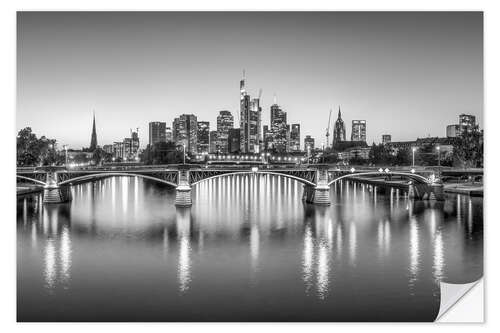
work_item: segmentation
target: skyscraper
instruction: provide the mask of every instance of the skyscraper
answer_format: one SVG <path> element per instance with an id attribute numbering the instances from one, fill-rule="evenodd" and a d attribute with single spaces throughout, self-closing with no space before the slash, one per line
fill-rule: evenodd
<path id="1" fill-rule="evenodd" d="M 361 141 L 366 142 L 366 121 L 364 120 L 352 120 L 352 122 L 351 141 Z"/>
<path id="2" fill-rule="evenodd" d="M 230 111 L 225 110 L 221 111 L 217 117 L 217 151 L 221 153 L 228 153 L 228 141 L 229 133 L 230 129 L 233 129 L 234 125 L 234 119 Z"/>
<path id="3" fill-rule="evenodd" d="M 263 149 L 266 151 L 272 149 L 272 133 L 270 130 L 268 125 L 264 125 L 263 128 Z"/>
<path id="4" fill-rule="evenodd" d="M 333 142 L 334 144 L 342 141 L 346 141 L 346 132 L 344 123 L 341 117 L 341 112 L 339 106 L 338 117 L 338 118 L 335 123 L 333 135 Z"/>
<path id="5" fill-rule="evenodd" d="M 272 137 L 272 143 L 273 147 L 276 151 L 281 153 L 287 151 L 287 144 L 288 146 L 287 137 L 287 115 L 276 103 L 270 106 L 270 122 Z"/>
<path id="6" fill-rule="evenodd" d="M 149 125 L 149 145 L 153 145 L 158 142 L 166 142 L 166 124 L 165 122 L 161 122 L 155 121 L 157 122 L 150 122 Z"/>
<path id="7" fill-rule="evenodd" d="M 247 94 L 245 84 L 245 78 L 244 75 L 240 83 L 240 151 L 243 153 L 258 153 L 260 149 L 261 133 L 261 110 L 259 98 L 255 98 L 251 99 L 249 94 Z"/>
<path id="8" fill-rule="evenodd" d="M 293 151 L 300 151 L 300 124 L 292 124 L 291 126 L 290 139 L 290 150 Z"/>
<path id="9" fill-rule="evenodd" d="M 170 127 L 166 127 L 165 130 L 165 138 L 166 142 L 170 142 L 173 141 L 173 137 L 172 128 Z"/>
<path id="10" fill-rule="evenodd" d="M 229 128 L 228 143 L 228 152 L 231 153 L 238 153 L 240 150 L 240 129 L 238 128 L 231 128 L 230 130 Z"/>
<path id="11" fill-rule="evenodd" d="M 210 131 L 209 138 L 210 141 L 209 146 L 209 153 L 217 153 L 217 131 L 213 130 L 214 131 Z"/>
<path id="12" fill-rule="evenodd" d="M 197 121 L 197 117 L 194 115 L 183 114 L 173 120 L 173 140 L 177 146 L 185 146 L 185 151 L 194 154 L 197 152 L 197 134 L 198 130 Z"/>
<path id="13" fill-rule="evenodd" d="M 197 152 L 202 154 L 203 153 L 208 153 L 209 151 L 209 133 L 210 131 L 209 126 L 209 122 L 205 121 L 200 121 L 202 122 L 197 122 Z"/>
<path id="14" fill-rule="evenodd" d="M 97 146 L 97 138 L 95 120 L 95 114 L 93 114 L 93 124 L 92 129 L 91 140 L 89 150 L 90 151 L 92 152 L 96 150 Z"/>

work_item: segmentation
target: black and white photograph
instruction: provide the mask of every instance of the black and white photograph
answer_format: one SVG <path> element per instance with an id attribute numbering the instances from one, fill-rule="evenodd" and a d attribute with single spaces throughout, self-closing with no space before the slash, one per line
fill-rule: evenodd
<path id="1" fill-rule="evenodd" d="M 35 322 L 435 322 L 462 296 L 449 294 L 460 286 L 472 286 L 483 278 L 484 92 L 483 11 L 44 11 L 20 10 L 15 13 L 16 226 L 15 230 L 16 318 L 18 323 Z"/>

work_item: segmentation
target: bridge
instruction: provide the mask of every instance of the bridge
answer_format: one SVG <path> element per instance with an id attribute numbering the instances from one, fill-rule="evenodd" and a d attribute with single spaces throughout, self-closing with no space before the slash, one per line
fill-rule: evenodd
<path id="1" fill-rule="evenodd" d="M 309 203 L 320 205 L 330 205 L 330 185 L 343 179 L 362 179 L 362 177 L 381 177 L 385 179 L 393 177 L 400 177 L 408 181 L 408 193 L 410 198 L 444 200 L 443 185 L 436 177 L 434 171 L 425 170 L 417 171 L 380 169 L 372 168 L 351 169 L 334 167 L 327 165 L 298 165 L 294 166 L 284 165 L 245 165 L 241 166 L 186 164 L 178 165 L 152 166 L 97 167 L 78 169 L 59 167 L 18 168 L 16 174 L 18 181 L 24 181 L 33 183 L 43 187 L 43 203 L 58 203 L 70 201 L 71 197 L 70 185 L 115 176 L 141 177 L 169 185 L 176 188 L 175 206 L 188 207 L 192 205 L 191 194 L 192 187 L 208 179 L 232 175 L 249 174 L 270 174 L 293 179 L 301 182 L 304 186 L 303 200 Z"/>

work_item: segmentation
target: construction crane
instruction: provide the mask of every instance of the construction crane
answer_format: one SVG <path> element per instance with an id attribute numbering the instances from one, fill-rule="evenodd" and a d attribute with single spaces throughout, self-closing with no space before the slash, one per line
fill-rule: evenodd
<path id="1" fill-rule="evenodd" d="M 326 130 L 326 148 L 328 148 L 329 143 L 330 129 L 331 117 L 332 113 L 332 109 L 330 109 L 328 124 L 328 126 Z"/>

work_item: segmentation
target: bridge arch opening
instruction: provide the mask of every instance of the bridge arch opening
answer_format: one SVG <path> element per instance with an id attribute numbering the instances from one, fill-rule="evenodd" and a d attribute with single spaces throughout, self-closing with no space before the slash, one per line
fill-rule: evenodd
<path id="1" fill-rule="evenodd" d="M 154 177 L 140 174 L 130 173 L 121 173 L 114 172 L 110 173 L 101 173 L 88 175 L 80 176 L 63 181 L 57 185 L 71 185 L 74 183 L 83 183 L 87 181 L 91 181 L 101 179 L 113 177 L 138 177 L 169 185 L 173 187 L 177 187 L 177 184 Z"/>
<path id="2" fill-rule="evenodd" d="M 192 183 L 191 186 L 194 186 L 208 180 L 213 179 L 230 176 L 239 175 L 274 175 L 295 180 L 305 185 L 315 186 L 316 184 L 312 182 L 302 178 L 296 176 L 278 172 L 274 172 L 266 171 L 258 170 L 260 171 L 241 171 L 225 173 L 214 175 L 208 177 Z"/>
<path id="3" fill-rule="evenodd" d="M 400 176 L 405 177 L 409 180 L 415 181 L 416 183 L 425 184 L 429 184 L 432 182 L 425 177 L 417 174 L 401 172 L 393 172 L 383 173 L 374 171 L 372 172 L 350 173 L 339 177 L 332 180 L 328 183 L 329 186 L 341 180 L 346 179 L 354 179 L 358 178 L 362 176 Z"/>
<path id="4" fill-rule="evenodd" d="M 16 175 L 16 177 L 18 180 L 20 179 L 28 181 L 34 183 L 38 184 L 36 185 L 45 186 L 46 184 L 46 183 L 42 181 L 28 177 L 23 176 L 19 175 Z"/>

